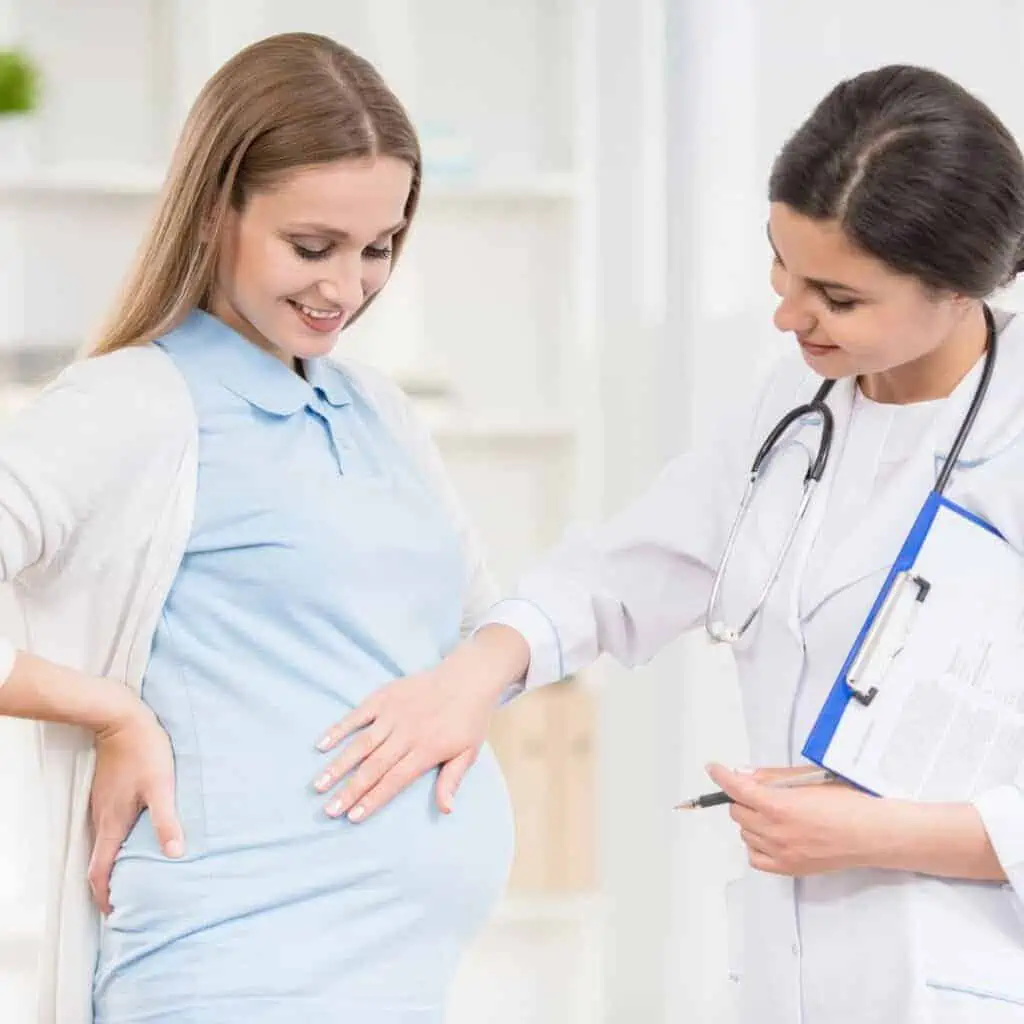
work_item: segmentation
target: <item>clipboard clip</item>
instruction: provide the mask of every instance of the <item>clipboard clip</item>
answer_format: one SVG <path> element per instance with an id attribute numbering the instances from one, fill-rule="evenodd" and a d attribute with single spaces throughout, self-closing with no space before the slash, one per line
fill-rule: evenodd
<path id="1" fill-rule="evenodd" d="M 854 659 L 847 672 L 846 684 L 854 698 L 864 706 L 870 705 L 878 692 L 878 685 L 889 666 L 902 649 L 909 633 L 917 611 L 927 598 L 931 588 L 929 581 L 907 569 L 897 574 Z"/>

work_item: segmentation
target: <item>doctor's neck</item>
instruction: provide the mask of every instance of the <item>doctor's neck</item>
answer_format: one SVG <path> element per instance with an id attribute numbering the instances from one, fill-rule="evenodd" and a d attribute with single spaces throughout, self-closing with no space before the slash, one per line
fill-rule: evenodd
<path id="1" fill-rule="evenodd" d="M 985 354 L 987 330 L 982 304 L 974 301 L 938 346 L 914 360 L 885 371 L 860 375 L 858 379 L 859 388 L 868 399 L 884 404 L 910 404 L 936 400 L 948 397 Z"/>

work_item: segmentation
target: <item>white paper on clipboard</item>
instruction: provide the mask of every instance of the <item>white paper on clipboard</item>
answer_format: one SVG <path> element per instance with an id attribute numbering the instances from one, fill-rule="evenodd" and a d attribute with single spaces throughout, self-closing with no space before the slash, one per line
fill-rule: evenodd
<path id="1" fill-rule="evenodd" d="M 858 672 L 857 687 L 878 689 L 868 704 L 849 701 L 831 738 L 824 763 L 839 774 L 880 795 L 927 801 L 965 801 L 987 788 L 1014 781 L 1024 760 L 1024 560 L 1004 540 L 953 508 L 940 507 L 912 566 L 912 576 L 927 585 L 927 598 L 919 602 L 908 575 Z"/>

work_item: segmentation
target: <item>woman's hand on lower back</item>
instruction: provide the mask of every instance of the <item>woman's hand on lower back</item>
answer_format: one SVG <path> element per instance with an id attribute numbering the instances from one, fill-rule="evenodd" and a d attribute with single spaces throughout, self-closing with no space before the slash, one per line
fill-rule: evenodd
<path id="1" fill-rule="evenodd" d="M 347 814 L 352 821 L 363 821 L 418 778 L 440 765 L 435 797 L 440 811 L 450 813 L 457 788 L 485 740 L 492 715 L 509 686 L 524 675 L 529 663 L 529 648 L 520 634 L 507 626 L 487 626 L 458 648 L 434 669 L 396 680 L 374 694 L 326 733 L 317 746 L 326 753 L 334 750 L 345 738 L 353 737 L 314 783 L 317 790 L 326 794 L 344 780 L 342 788 L 330 796 L 326 812 L 334 818 Z"/>
<path id="2" fill-rule="evenodd" d="M 155 833 L 165 856 L 176 858 L 184 854 L 183 835 L 175 807 L 174 766 L 170 740 L 154 714 L 140 701 L 134 699 L 123 715 L 96 733 L 96 767 L 90 802 L 94 842 L 88 877 L 94 901 L 103 913 L 111 912 L 109 885 L 116 856 L 143 809 L 148 808 Z"/>

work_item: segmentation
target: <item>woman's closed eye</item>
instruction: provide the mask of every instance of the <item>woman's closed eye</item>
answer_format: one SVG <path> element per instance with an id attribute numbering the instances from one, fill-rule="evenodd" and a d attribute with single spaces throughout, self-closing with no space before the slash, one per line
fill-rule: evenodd
<path id="1" fill-rule="evenodd" d="M 303 245 L 294 241 L 292 245 L 296 255 L 305 260 L 318 260 L 326 258 L 334 250 L 334 245 L 330 243 L 321 247 Z"/>
<path id="2" fill-rule="evenodd" d="M 822 291 L 821 294 L 822 298 L 830 312 L 837 313 L 849 312 L 855 308 L 859 304 L 857 299 L 836 299 L 832 297 L 826 292 Z"/>
<path id="3" fill-rule="evenodd" d="M 313 245 L 291 242 L 292 246 L 297 256 L 304 260 L 311 261 L 323 260 L 329 257 L 336 249 L 336 243 L 331 242 L 324 245 Z M 392 249 L 390 245 L 372 245 L 366 247 L 363 251 L 364 258 L 379 260 L 386 260 L 392 257 Z"/>

